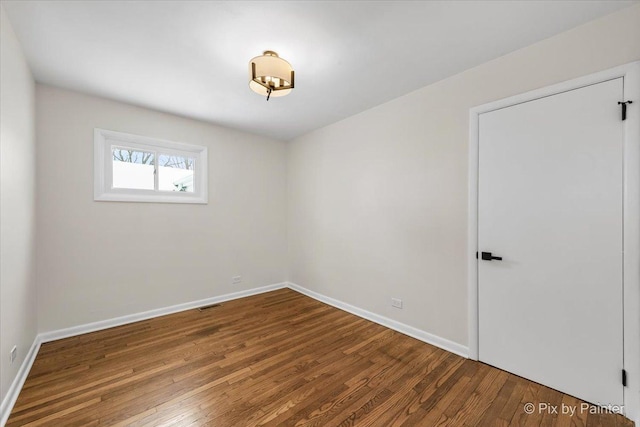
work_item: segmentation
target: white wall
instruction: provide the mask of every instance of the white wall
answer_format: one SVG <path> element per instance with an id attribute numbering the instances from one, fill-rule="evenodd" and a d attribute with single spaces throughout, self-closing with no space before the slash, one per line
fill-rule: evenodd
<path id="1" fill-rule="evenodd" d="M 37 329 L 35 261 L 35 122 L 34 81 L 5 11 L 0 4 L 0 401 L 4 400 L 5 396 L 35 338 Z M 17 359 L 11 365 L 9 355 L 13 345 L 17 345 Z"/>
<path id="2" fill-rule="evenodd" d="M 288 197 L 289 279 L 298 285 L 463 345 L 467 345 L 467 209 L 468 115 L 471 107 L 640 59 L 640 6 L 634 6 L 540 42 L 296 139 L 288 147 Z M 390 297 L 403 298 L 405 307 L 401 310 L 390 307 Z"/>
<path id="3" fill-rule="evenodd" d="M 1 390 L 4 394 L 35 335 L 36 321 L 33 258 L 34 226 L 34 173 L 37 169 L 38 328 L 41 333 L 283 281 L 288 264 L 289 280 L 312 290 L 396 320 L 466 346 L 467 342 L 466 248 L 468 111 L 473 106 L 640 59 L 640 6 L 634 6 L 490 62 L 294 140 L 290 144 L 116 102 L 40 85 L 36 87 L 37 168 L 33 166 L 33 81 L 3 11 L 2 18 L 1 250 Z M 209 146 L 209 205 L 93 202 L 93 131 L 95 127 Z M 19 360 L 8 366 L 8 351 L 14 343 L 20 344 Z M 403 298 L 403 310 L 390 308 L 390 297 Z M 242 285 L 231 285 L 231 276 L 243 275 Z"/>
<path id="4" fill-rule="evenodd" d="M 36 91 L 37 108 L 38 280 L 39 331 L 44 332 L 192 301 L 285 281 L 286 267 L 285 178 L 286 143 L 209 124 L 38 84 Z M 94 202 L 93 197 L 93 131 L 95 127 L 176 141 L 207 146 L 209 158 L 209 201 L 208 205 L 107 202 Z M 242 275 L 241 285 L 231 285 L 231 277 Z"/>

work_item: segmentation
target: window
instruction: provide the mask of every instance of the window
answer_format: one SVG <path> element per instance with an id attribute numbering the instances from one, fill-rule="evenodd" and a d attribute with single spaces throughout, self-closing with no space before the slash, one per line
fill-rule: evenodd
<path id="1" fill-rule="evenodd" d="M 207 203 L 207 149 L 203 147 L 100 129 L 94 129 L 94 201 L 105 201 L 154 202 L 182 203 Z"/>

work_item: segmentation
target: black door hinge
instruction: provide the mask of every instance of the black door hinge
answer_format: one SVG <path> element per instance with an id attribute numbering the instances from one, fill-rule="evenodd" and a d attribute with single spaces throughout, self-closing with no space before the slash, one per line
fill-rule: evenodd
<path id="1" fill-rule="evenodd" d="M 628 100 L 630 101 L 618 102 L 618 105 L 621 105 L 622 111 L 621 113 L 622 121 L 626 120 L 627 104 L 632 104 L 632 101 Z"/>
<path id="2" fill-rule="evenodd" d="M 625 386 L 627 385 L 627 375 L 626 370 L 623 369 L 622 372 L 622 385 Z"/>

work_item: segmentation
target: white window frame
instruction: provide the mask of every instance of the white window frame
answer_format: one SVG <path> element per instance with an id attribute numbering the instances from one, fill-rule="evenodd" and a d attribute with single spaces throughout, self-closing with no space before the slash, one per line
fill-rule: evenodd
<path id="1" fill-rule="evenodd" d="M 94 133 L 94 201 L 144 202 L 175 203 L 183 203 L 204 204 L 208 203 L 208 195 L 207 184 L 208 180 L 207 165 L 208 156 L 206 147 L 113 131 L 95 128 Z M 149 152 L 154 152 L 156 161 L 155 190 L 113 188 L 113 158 L 112 147 L 122 147 Z M 158 154 L 170 154 L 195 158 L 194 177 L 194 192 L 171 192 L 157 190 L 158 175 L 157 170 L 157 164 Z"/>

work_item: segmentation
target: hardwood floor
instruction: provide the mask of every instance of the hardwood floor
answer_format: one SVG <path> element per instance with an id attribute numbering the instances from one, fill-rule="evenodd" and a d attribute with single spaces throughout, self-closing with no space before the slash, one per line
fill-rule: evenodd
<path id="1" fill-rule="evenodd" d="M 202 311 L 192 310 L 45 344 L 41 348 L 6 426 L 160 426 L 352 426 L 633 426 L 632 422 L 614 414 L 591 414 L 580 410 L 581 401 L 492 367 L 460 357 L 285 289 L 233 301 Z M 535 411 L 531 416 L 524 413 L 525 402 L 578 408 L 574 416 Z"/>

